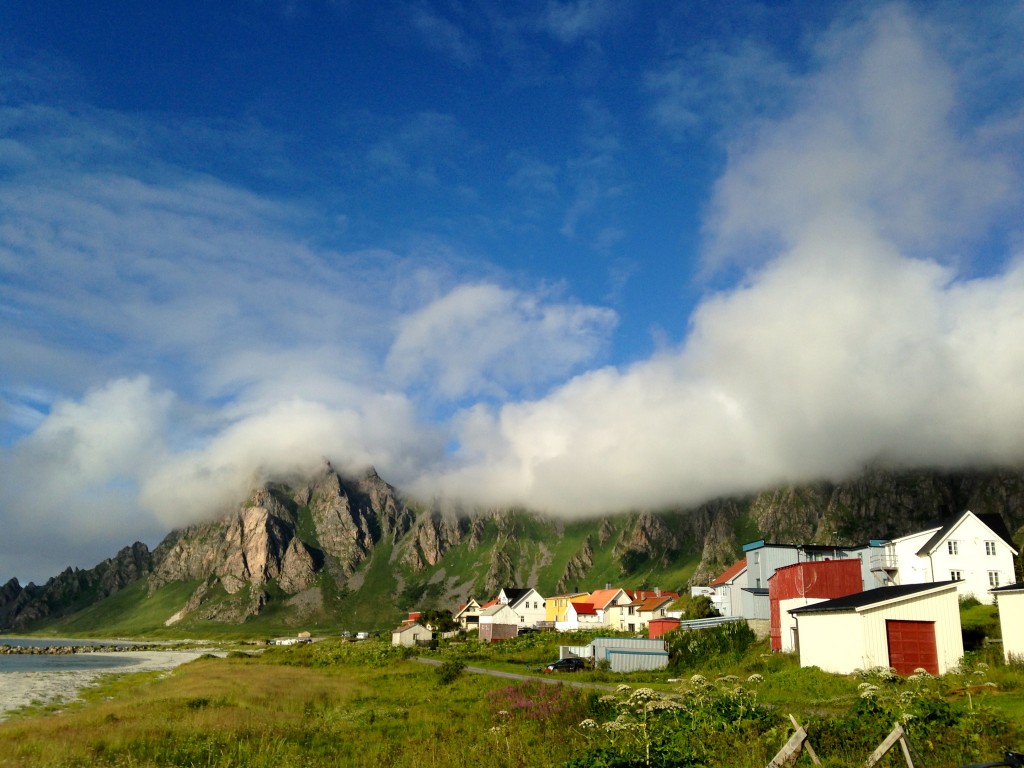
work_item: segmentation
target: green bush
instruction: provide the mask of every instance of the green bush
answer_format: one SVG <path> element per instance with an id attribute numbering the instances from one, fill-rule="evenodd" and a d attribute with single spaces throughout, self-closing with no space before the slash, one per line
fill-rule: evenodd
<path id="1" fill-rule="evenodd" d="M 677 673 L 738 662 L 756 640 L 755 634 L 745 622 L 737 621 L 702 629 L 678 630 L 668 633 L 664 636 L 670 657 L 670 668 Z"/>
<path id="2" fill-rule="evenodd" d="M 439 685 L 450 685 L 461 675 L 465 667 L 464 662 L 453 660 L 443 662 L 436 669 L 437 677 Z"/>

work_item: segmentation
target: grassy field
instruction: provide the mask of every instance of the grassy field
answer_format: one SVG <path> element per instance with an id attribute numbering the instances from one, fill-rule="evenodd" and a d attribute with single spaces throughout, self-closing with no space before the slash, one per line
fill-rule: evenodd
<path id="1" fill-rule="evenodd" d="M 765 765 L 790 736 L 790 712 L 806 726 L 824 766 L 859 765 L 898 720 L 906 725 L 918 766 L 948 768 L 995 757 L 1003 747 L 1023 746 L 1024 669 L 973 656 L 962 674 L 904 680 L 873 674 L 849 678 L 797 667 L 793 656 L 768 653 L 764 643 L 754 643 L 738 654 L 706 659 L 695 667 L 623 676 L 597 670 L 560 678 L 600 685 L 592 690 L 465 673 L 465 664 L 520 672 L 556 658 L 558 644 L 585 642 L 587 638 L 536 634 L 488 647 L 472 641 L 444 644 L 428 654 L 443 664 L 431 667 L 380 640 L 352 643 L 328 639 L 309 645 L 231 652 L 227 658 L 204 658 L 164 674 L 121 675 L 88 692 L 86 702 L 20 713 L 0 726 L 0 766 L 274 766 L 516 766 L 704 766 L 746 768 Z M 882 765 L 902 765 L 894 756 Z"/>

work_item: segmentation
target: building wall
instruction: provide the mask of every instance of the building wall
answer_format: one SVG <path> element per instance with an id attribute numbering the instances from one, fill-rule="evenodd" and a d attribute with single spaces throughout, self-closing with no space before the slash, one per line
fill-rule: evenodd
<path id="1" fill-rule="evenodd" d="M 855 669 L 875 666 L 864 656 L 863 625 L 860 615 L 853 611 L 840 613 L 804 614 L 797 619 L 797 634 L 801 667 L 816 666 L 824 671 L 841 674 L 851 674 Z"/>
<path id="2" fill-rule="evenodd" d="M 494 642 L 514 638 L 518 636 L 518 626 L 515 624 L 480 623 L 479 628 L 479 640 L 482 642 Z"/>
<path id="3" fill-rule="evenodd" d="M 999 593 L 997 598 L 1003 642 L 1004 657 L 1008 663 L 1013 659 L 1024 663 L 1024 586 L 1020 591 L 1004 592 Z"/>
<path id="4" fill-rule="evenodd" d="M 863 636 L 869 666 L 889 666 L 885 620 L 934 621 L 939 674 L 944 674 L 959 665 L 963 655 L 963 649 L 957 589 L 951 587 L 937 594 L 914 596 L 897 603 L 868 608 L 861 611 L 865 622 Z"/>
<path id="5" fill-rule="evenodd" d="M 649 621 L 648 630 L 649 632 L 648 637 L 651 639 L 659 638 L 666 633 L 679 627 L 681 622 L 677 619 L 660 618 Z"/>
<path id="6" fill-rule="evenodd" d="M 861 563 L 856 558 L 804 562 L 777 569 L 769 581 L 769 591 L 771 638 L 772 651 L 782 651 L 780 600 L 802 597 L 836 598 L 860 592 L 863 585 Z"/>
<path id="7" fill-rule="evenodd" d="M 829 598 L 796 597 L 779 601 L 780 625 L 778 635 L 781 642 L 780 648 L 776 649 L 787 653 L 796 651 L 796 619 L 787 612 L 792 609 L 821 602 Z"/>

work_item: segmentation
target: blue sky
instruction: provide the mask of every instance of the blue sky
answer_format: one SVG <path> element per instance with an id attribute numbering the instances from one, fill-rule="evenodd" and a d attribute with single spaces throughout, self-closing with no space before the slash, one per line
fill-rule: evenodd
<path id="1" fill-rule="evenodd" d="M 43 580 L 68 565 L 87 568 L 137 538 L 153 545 L 168 529 L 227 509 L 261 478 L 333 462 L 344 469 L 373 464 L 386 479 L 413 494 L 480 504 L 520 504 L 557 514 L 584 515 L 697 502 L 774 483 L 849 476 L 866 465 L 988 466 L 1024 460 L 1024 269 L 1021 264 L 1024 4 L 998 3 L 619 3 L 596 0 L 507 4 L 292 2 L 176 3 L 127 11 L 123 3 L 13 2 L 0 6 L 0 521 L 0 579 Z"/>

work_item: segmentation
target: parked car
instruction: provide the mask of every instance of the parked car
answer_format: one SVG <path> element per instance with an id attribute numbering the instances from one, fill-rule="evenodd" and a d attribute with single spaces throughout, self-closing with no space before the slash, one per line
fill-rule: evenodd
<path id="1" fill-rule="evenodd" d="M 583 659 L 570 657 L 571 658 L 563 658 L 544 666 L 543 671 L 548 672 L 552 672 L 567 671 L 565 672 L 579 671 L 585 669 L 585 663 Z"/>

